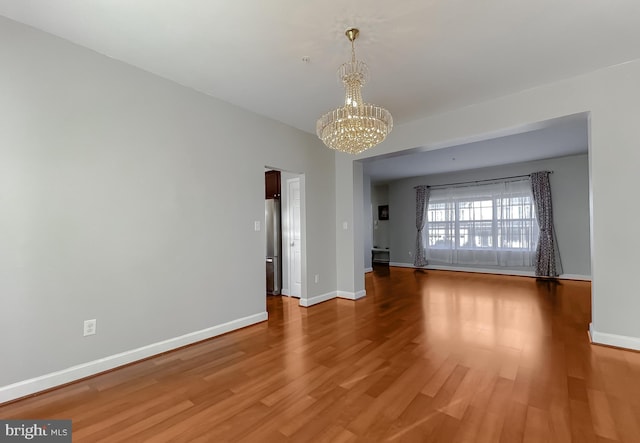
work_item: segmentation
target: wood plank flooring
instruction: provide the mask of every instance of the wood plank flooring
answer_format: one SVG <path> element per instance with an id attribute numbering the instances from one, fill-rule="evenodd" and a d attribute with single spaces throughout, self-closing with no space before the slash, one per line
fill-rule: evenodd
<path id="1" fill-rule="evenodd" d="M 269 321 L 34 397 L 0 407 L 0 418 L 72 418 L 74 442 L 164 442 L 281 441 L 320 442 L 381 441 L 434 442 L 594 442 L 640 442 L 640 353 L 589 345 L 587 331 L 590 318 L 590 283 L 566 281 L 556 283 L 529 278 L 378 267 L 366 277 L 367 296 L 359 301 L 333 300 L 305 309 L 287 297 L 268 297 Z"/>

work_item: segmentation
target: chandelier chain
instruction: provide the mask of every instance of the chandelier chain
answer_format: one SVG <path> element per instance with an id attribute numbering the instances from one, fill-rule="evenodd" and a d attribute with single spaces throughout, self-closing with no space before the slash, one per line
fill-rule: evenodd
<path id="1" fill-rule="evenodd" d="M 355 46 L 355 39 L 353 40 L 351 40 L 352 58 L 352 63 L 356 64 Z"/>

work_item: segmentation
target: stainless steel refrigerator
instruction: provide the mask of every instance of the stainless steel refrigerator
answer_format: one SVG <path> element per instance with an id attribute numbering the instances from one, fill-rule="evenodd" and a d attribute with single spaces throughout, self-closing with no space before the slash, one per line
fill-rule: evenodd
<path id="1" fill-rule="evenodd" d="M 265 200 L 265 220 L 266 242 L 266 282 L 267 294 L 272 295 L 279 295 L 281 292 L 282 270 L 281 255 L 281 223 L 280 200 L 273 198 Z"/>

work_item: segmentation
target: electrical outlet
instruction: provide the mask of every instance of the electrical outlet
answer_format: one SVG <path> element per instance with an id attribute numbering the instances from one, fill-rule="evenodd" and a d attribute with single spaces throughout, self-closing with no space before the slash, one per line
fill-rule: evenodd
<path id="1" fill-rule="evenodd" d="M 261 227 L 261 225 L 260 221 L 254 221 L 254 230 L 256 231 L 260 231 Z"/>
<path id="2" fill-rule="evenodd" d="M 96 319 L 92 319 L 90 320 L 85 320 L 84 323 L 84 336 L 87 336 L 96 334 L 96 329 L 97 321 Z"/>
<path id="3" fill-rule="evenodd" d="M 314 278 L 314 282 L 317 283 L 319 282 L 319 274 L 315 274 Z"/>

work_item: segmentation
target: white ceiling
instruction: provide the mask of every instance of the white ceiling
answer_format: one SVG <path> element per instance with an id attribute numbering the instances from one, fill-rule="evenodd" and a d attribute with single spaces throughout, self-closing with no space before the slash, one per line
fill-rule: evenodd
<path id="1" fill-rule="evenodd" d="M 580 114 L 542 123 L 537 127 L 525 132 L 471 143 L 461 144 L 441 149 L 426 151 L 416 149 L 387 156 L 379 156 L 362 160 L 364 173 L 370 176 L 372 183 L 381 183 L 408 177 L 424 176 L 434 174 L 474 169 L 565 156 L 588 153 L 588 118 L 586 114 Z"/>
<path id="2" fill-rule="evenodd" d="M 354 25 L 362 31 L 356 43 L 357 55 L 368 63 L 372 77 L 363 90 L 365 100 L 388 108 L 393 114 L 395 125 L 609 66 L 640 58 L 640 0 L 399 0 L 395 2 L 379 0 L 268 0 L 0 0 L 0 15 L 22 22 L 197 90 L 314 134 L 316 118 L 341 104 L 344 93 L 335 76 L 338 66 L 349 58 L 349 44 L 343 32 Z M 406 152 L 389 157 L 367 159 L 364 170 L 376 181 L 483 167 L 587 152 L 587 124 L 585 116 L 556 122 L 522 134 L 426 152 Z"/>
<path id="3" fill-rule="evenodd" d="M 334 76 L 338 66 L 349 58 L 349 45 L 343 30 L 354 25 L 362 30 L 356 46 L 358 56 L 368 62 L 372 79 L 364 88 L 365 100 L 386 107 L 392 112 L 396 125 L 430 115 L 640 57 L 640 0 L 397 0 L 323 0 L 73 0 L 0 0 L 0 14 L 46 31 L 122 61 L 311 133 L 319 116 L 341 104 L 344 95 Z M 302 57 L 310 57 L 310 63 L 302 63 Z"/>

